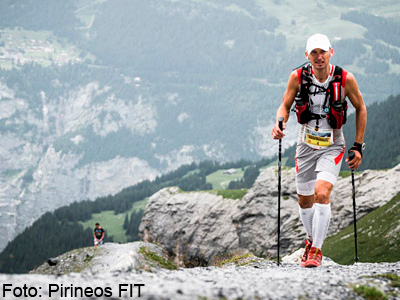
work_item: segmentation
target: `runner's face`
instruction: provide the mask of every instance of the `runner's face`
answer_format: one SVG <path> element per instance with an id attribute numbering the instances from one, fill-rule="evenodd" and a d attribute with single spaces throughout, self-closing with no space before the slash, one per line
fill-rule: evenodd
<path id="1" fill-rule="evenodd" d="M 325 68 L 330 65 L 329 64 L 330 58 L 333 52 L 332 48 L 328 51 L 323 50 L 319 48 L 317 48 L 312 50 L 309 54 L 306 52 L 307 57 L 311 63 L 314 69 L 318 69 L 321 70 Z"/>

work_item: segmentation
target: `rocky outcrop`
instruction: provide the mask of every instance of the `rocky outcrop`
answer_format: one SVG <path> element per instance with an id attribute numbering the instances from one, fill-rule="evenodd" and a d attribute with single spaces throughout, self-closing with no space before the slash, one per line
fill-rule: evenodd
<path id="1" fill-rule="evenodd" d="M 123 244 L 107 243 L 100 247 L 90 247 L 75 249 L 52 259 L 52 261 L 56 260 L 58 264 L 50 264 L 48 261 L 31 271 L 30 274 L 53 275 L 64 275 L 72 273 L 90 274 L 92 275 L 110 273 L 117 274 L 127 272 L 139 272 L 143 270 L 154 272 L 165 266 L 162 265 L 172 266 L 171 270 L 177 267 L 169 262 L 169 258 L 165 250 L 154 244 L 139 242 Z"/>
<path id="2" fill-rule="evenodd" d="M 182 192 L 176 187 L 172 187 L 161 190 L 150 198 L 143 216 L 140 231 L 144 240 L 160 244 L 175 257 L 177 263 L 181 265 L 203 265 L 207 263 L 209 258 L 225 253 L 238 248 L 238 241 L 236 231 L 231 222 L 231 216 L 235 211 L 239 201 L 231 199 L 225 199 L 221 196 L 202 192 Z"/>
<path id="3" fill-rule="evenodd" d="M 261 256 L 275 256 L 277 244 L 277 175 L 276 168 L 272 167 L 267 169 L 259 175 L 255 183 L 242 200 L 227 199 L 205 192 L 182 193 L 176 188 L 166 188 L 153 195 L 150 199 L 146 207 L 140 228 L 140 234 L 145 241 L 158 243 L 167 249 L 169 253 L 176 257 L 177 262 L 182 265 L 205 261 L 209 261 L 213 256 L 235 250 L 250 251 Z M 400 164 L 394 168 L 386 171 L 369 170 L 355 176 L 356 188 L 357 216 L 358 219 L 392 199 L 400 190 Z M 282 173 L 281 222 L 281 254 L 287 254 L 292 252 L 302 245 L 305 236 L 305 232 L 298 216 L 297 196 L 294 178 L 294 169 L 284 169 Z M 351 177 L 339 178 L 332 195 L 332 216 L 329 234 L 333 234 L 351 224 L 353 219 L 352 194 Z"/>

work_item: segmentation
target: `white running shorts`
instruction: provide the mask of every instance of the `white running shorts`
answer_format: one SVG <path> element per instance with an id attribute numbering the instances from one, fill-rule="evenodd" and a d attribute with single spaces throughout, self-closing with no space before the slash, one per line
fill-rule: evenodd
<path id="1" fill-rule="evenodd" d="M 343 144 L 334 144 L 324 149 L 319 149 L 317 150 L 310 147 L 304 143 L 299 143 L 296 148 L 296 154 L 295 158 L 296 164 L 296 185 L 298 194 L 304 196 L 310 196 L 314 194 L 315 184 L 316 180 L 323 180 L 329 182 L 334 186 L 340 171 L 343 158 L 345 152 L 345 148 Z"/>

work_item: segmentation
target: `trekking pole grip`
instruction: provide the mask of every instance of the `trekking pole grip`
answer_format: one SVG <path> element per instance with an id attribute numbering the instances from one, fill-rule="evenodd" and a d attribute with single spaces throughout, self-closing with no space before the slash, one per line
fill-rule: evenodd
<path id="1" fill-rule="evenodd" d="M 354 151 L 350 151 L 349 149 L 348 156 L 349 160 L 354 160 L 352 159 L 356 156 L 355 155 Z"/>
<path id="2" fill-rule="evenodd" d="M 283 122 L 284 118 L 283 117 L 279 117 L 278 119 L 279 129 L 282 130 L 283 128 Z"/>

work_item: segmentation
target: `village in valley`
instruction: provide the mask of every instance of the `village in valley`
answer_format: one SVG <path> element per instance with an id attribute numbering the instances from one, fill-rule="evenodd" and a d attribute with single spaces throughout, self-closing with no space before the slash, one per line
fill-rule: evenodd
<path id="1" fill-rule="evenodd" d="M 4 29 L 0 30 L 0 68 L 7 69 L 17 68 L 28 63 L 36 63 L 45 66 L 57 65 L 60 66 L 70 63 L 81 63 L 84 59 L 78 56 L 80 55 L 77 48 L 67 43 L 66 39 L 56 38 L 50 31 L 30 31 L 19 28 L 15 28 L 13 29 Z"/>

